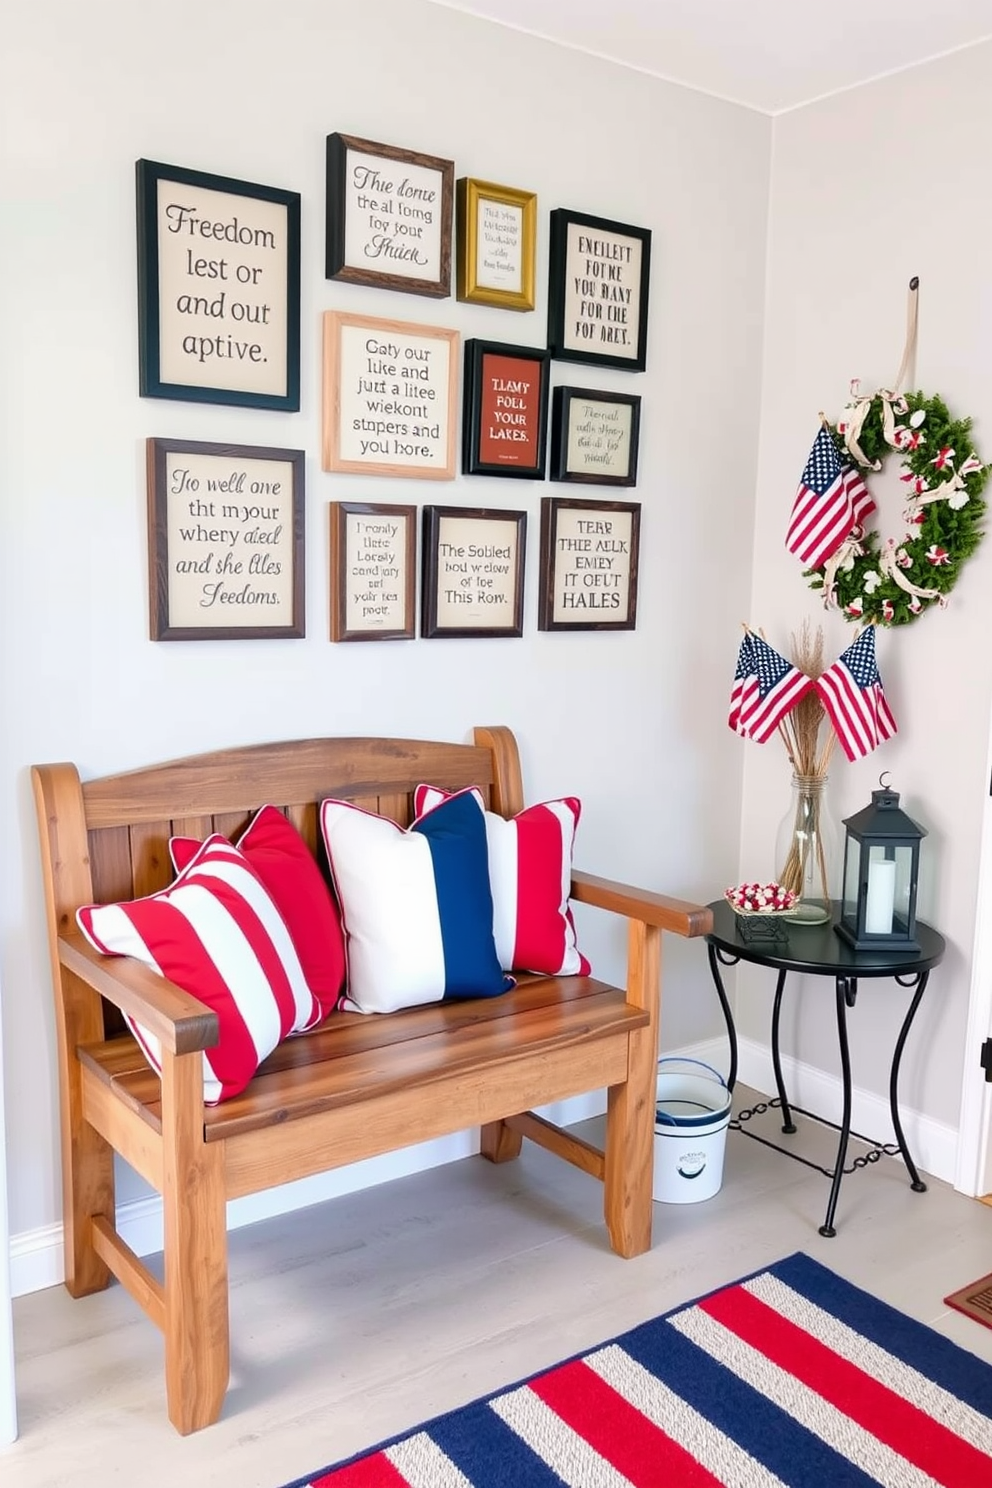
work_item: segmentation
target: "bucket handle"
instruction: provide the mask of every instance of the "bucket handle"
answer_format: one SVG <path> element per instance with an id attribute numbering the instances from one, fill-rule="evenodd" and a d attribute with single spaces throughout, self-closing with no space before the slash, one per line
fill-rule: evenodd
<path id="1" fill-rule="evenodd" d="M 715 1078 L 725 1089 L 729 1089 L 726 1080 L 717 1070 L 700 1060 L 684 1056 L 670 1056 L 658 1060 L 659 1070 L 662 1065 L 674 1063 L 694 1065 L 705 1070 Z"/>

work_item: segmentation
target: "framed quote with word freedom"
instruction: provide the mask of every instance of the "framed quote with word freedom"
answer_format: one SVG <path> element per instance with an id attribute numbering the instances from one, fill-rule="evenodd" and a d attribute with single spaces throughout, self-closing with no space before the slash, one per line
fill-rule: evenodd
<path id="1" fill-rule="evenodd" d="M 141 159 L 137 161 L 139 391 L 142 396 L 292 411 L 300 408 L 300 195 L 292 192 Z"/>
<path id="2" fill-rule="evenodd" d="M 151 438 L 146 442 L 147 466 L 150 639 L 162 641 L 304 637 L 305 455 L 302 451 Z"/>
<path id="3" fill-rule="evenodd" d="M 636 615 L 640 513 L 640 504 L 549 497 L 542 499 L 539 592 L 539 630 L 635 629 Z"/>
<path id="4" fill-rule="evenodd" d="M 550 213 L 550 262 L 548 343 L 552 358 L 592 363 L 632 371 L 644 371 L 646 363 L 651 242 L 650 230 L 559 208 Z"/>

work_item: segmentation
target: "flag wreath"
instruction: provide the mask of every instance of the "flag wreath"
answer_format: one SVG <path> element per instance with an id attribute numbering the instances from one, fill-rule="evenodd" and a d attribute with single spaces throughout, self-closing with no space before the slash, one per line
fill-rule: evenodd
<path id="1" fill-rule="evenodd" d="M 941 397 L 882 390 L 862 396 L 856 379 L 851 385 L 851 400 L 835 426 L 825 422 L 817 435 L 795 496 L 785 545 L 806 565 L 805 574 L 812 588 L 822 593 L 826 607 L 836 607 L 852 622 L 885 626 L 907 624 L 935 604 L 944 608 L 966 558 L 973 553 L 984 535 L 979 525 L 987 506 L 981 495 L 990 471 L 976 455 L 970 436 L 971 419 L 953 419 Z M 901 480 L 906 486 L 903 536 L 882 538 L 864 523 L 875 507 L 862 472 L 879 470 L 892 450 L 901 454 Z"/>

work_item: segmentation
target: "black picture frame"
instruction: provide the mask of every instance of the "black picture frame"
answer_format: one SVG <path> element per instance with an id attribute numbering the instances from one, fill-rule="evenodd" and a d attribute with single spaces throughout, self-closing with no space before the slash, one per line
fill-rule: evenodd
<path id="1" fill-rule="evenodd" d="M 136 163 L 139 386 L 140 396 L 294 412 L 300 408 L 300 194 L 294 192 L 140 158 Z"/>
<path id="2" fill-rule="evenodd" d="M 545 496 L 541 503 L 539 598 L 538 629 L 548 631 L 631 630 L 636 627 L 637 591 L 641 508 L 639 503 Z"/>
<path id="3" fill-rule="evenodd" d="M 471 338 L 464 345 L 463 427 L 462 432 L 462 474 L 544 480 L 546 471 L 547 429 L 550 359 L 545 349 Z"/>
<path id="4" fill-rule="evenodd" d="M 150 639 L 160 641 L 302 638 L 305 634 L 305 451 L 149 437 L 146 443 Z"/>
<path id="5" fill-rule="evenodd" d="M 548 346 L 553 359 L 597 364 L 634 372 L 646 369 L 651 243 L 651 230 L 559 207 L 550 213 L 550 249 Z"/>
<path id="6" fill-rule="evenodd" d="M 335 132 L 326 140 L 325 278 L 438 298 L 450 297 L 454 182 L 454 161 Z"/>
<path id="7" fill-rule="evenodd" d="M 616 391 L 559 385 L 553 392 L 550 477 L 552 481 L 623 487 L 636 486 L 641 400 L 640 396 Z"/>
<path id="8" fill-rule="evenodd" d="M 424 506 L 422 520 L 421 638 L 475 638 L 520 637 L 523 633 L 523 602 L 527 512 L 461 507 Z"/>

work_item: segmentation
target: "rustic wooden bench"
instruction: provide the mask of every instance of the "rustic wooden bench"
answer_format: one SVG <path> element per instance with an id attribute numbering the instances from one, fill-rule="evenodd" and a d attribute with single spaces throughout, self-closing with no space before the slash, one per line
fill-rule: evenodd
<path id="1" fill-rule="evenodd" d="M 413 787 L 424 780 L 452 790 L 478 785 L 491 809 L 511 817 L 524 807 L 518 750 L 509 729 L 476 729 L 473 745 L 372 738 L 332 738 L 236 748 L 82 783 L 71 763 L 40 765 L 33 769 L 56 1001 L 61 1107 L 66 1287 L 76 1297 L 102 1289 L 114 1274 L 164 1333 L 168 1416 L 182 1434 L 213 1423 L 221 1411 L 230 1373 L 225 1201 L 472 1126 L 481 1126 L 481 1153 L 494 1163 L 515 1157 L 524 1135 L 603 1182 L 606 1226 L 613 1249 L 628 1258 L 651 1244 L 653 1125 L 662 931 L 699 936 L 711 927 L 707 909 L 576 872 L 572 897 L 628 919 L 627 990 L 584 977 L 527 978 L 503 997 L 428 1006 L 385 1016 L 335 1013 L 313 1034 L 281 1043 L 243 1094 L 213 1109 L 203 1107 L 202 1052 L 218 1039 L 215 1014 L 137 961 L 102 957 L 85 942 L 74 921 L 78 906 L 147 895 L 170 882 L 169 835 L 239 834 L 260 804 L 278 803 L 318 855 L 318 803 L 328 795 L 346 799 L 408 825 Z M 116 1233 L 113 1153 L 117 1152 L 163 1196 L 165 1280 L 160 1282 Z M 609 1090 L 604 1151 L 534 1115 L 531 1108 L 604 1087 Z M 119 1014 L 131 1014 L 162 1042 L 162 1079 L 150 1070 Z"/>

